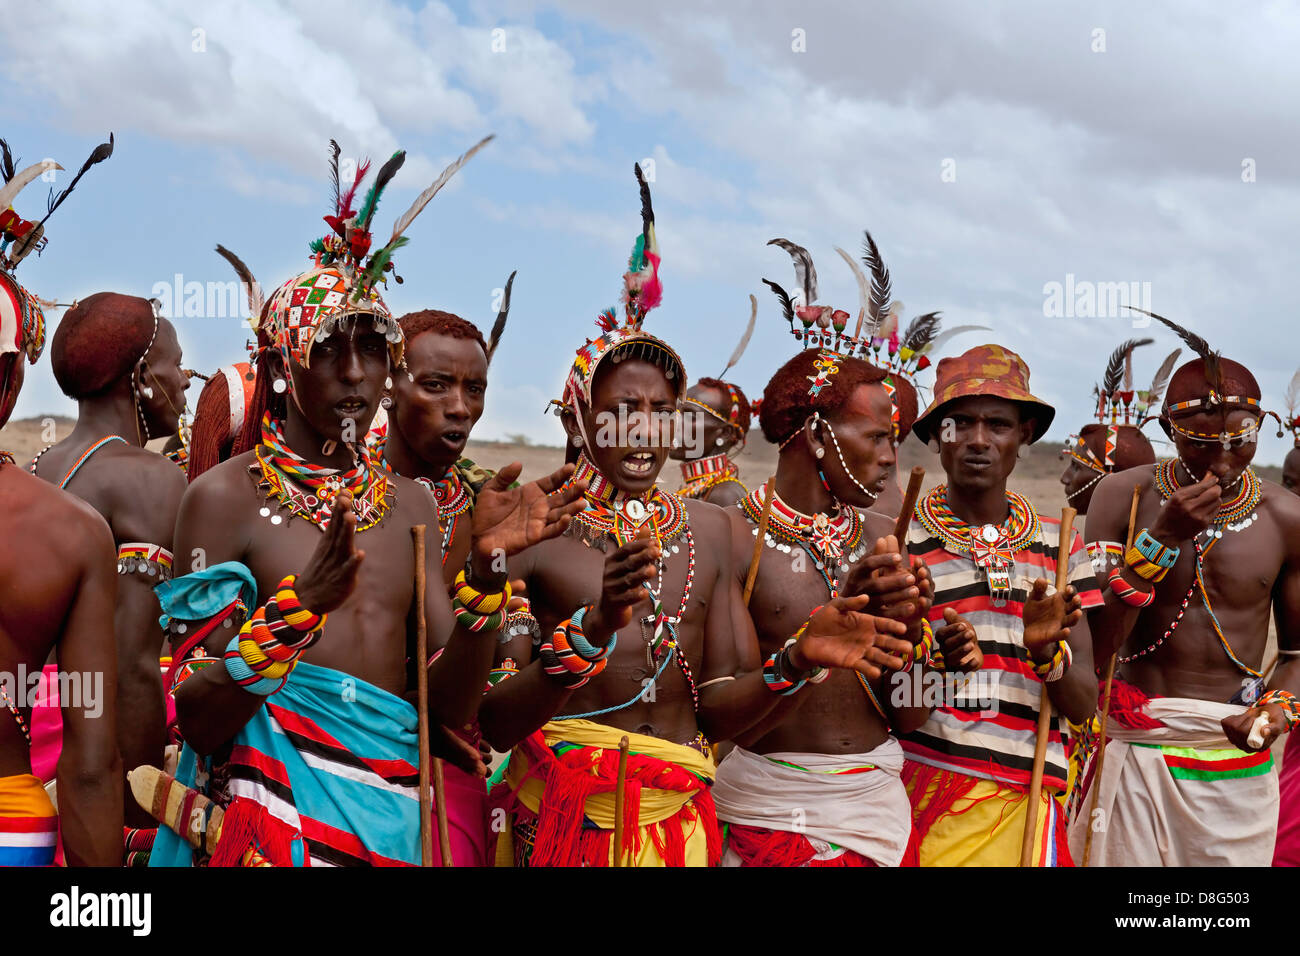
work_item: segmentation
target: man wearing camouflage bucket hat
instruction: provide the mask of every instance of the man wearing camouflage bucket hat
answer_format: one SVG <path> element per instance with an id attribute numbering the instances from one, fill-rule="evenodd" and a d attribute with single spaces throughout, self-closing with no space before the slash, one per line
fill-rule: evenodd
<path id="1" fill-rule="evenodd" d="M 908 537 L 909 553 L 924 559 L 934 578 L 933 615 L 951 606 L 974 624 L 985 659 L 978 701 L 950 676 L 944 699 L 955 703 L 935 708 L 924 726 L 901 739 L 908 759 L 903 772 L 919 837 L 921 865 L 1017 865 L 1025 825 L 1042 681 L 1057 715 L 1051 725 L 1034 848 L 1035 865 L 1070 865 L 1061 800 L 1066 787 L 1065 718 L 1081 723 L 1094 712 L 1096 699 L 1090 636 L 1081 611 L 1101 604 L 1102 597 L 1081 537 L 1073 533 L 1068 547 L 1070 584 L 1063 593 L 1047 593 L 1056 571 L 1060 525 L 1055 519 L 1040 518 L 1028 500 L 1006 488 L 1021 449 L 1043 437 L 1055 410 L 1029 391 L 1029 368 L 1018 354 L 992 343 L 939 362 L 933 400 L 912 430 L 938 454 L 948 479 L 920 499 Z"/>

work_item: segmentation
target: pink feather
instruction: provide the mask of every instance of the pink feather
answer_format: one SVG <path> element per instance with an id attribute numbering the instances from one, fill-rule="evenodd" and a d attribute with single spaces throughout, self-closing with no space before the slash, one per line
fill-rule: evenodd
<path id="1" fill-rule="evenodd" d="M 353 183 L 346 192 L 340 197 L 338 209 L 335 213 L 342 218 L 347 218 L 355 212 L 352 208 L 352 202 L 359 187 L 367 174 L 371 164 L 368 159 L 359 164 Z"/>

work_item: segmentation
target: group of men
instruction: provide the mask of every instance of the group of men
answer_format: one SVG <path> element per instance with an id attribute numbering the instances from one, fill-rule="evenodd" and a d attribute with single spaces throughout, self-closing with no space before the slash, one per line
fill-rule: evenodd
<path id="1" fill-rule="evenodd" d="M 8 682 L 0 731 L 0 863 L 98 865 L 409 865 L 421 862 L 420 767 L 436 757 L 447 767 L 439 814 L 455 865 L 762 865 L 823 866 L 1269 863 L 1280 826 L 1272 744 L 1299 719 L 1300 501 L 1249 468 L 1264 411 L 1253 375 L 1162 318 L 1198 355 L 1146 394 L 1131 389 L 1132 341 L 1119 349 L 1098 392 L 1098 421 L 1070 442 L 1067 496 L 1086 517 L 1086 540 L 1007 487 L 1019 457 L 1050 428 L 1055 410 L 1029 391 L 1029 368 L 1014 351 L 990 343 L 938 361 L 931 399 L 923 408 L 915 381 L 950 337 L 932 312 L 901 326 L 885 263 L 868 232 L 860 263 L 842 251 L 862 290 L 857 316 L 818 302 L 816 272 L 807 249 L 777 238 L 796 266 L 795 295 L 768 280 L 799 347 L 753 402 L 721 376 L 689 384 L 681 357 L 645 324 L 663 296 L 651 193 L 638 167 L 641 217 L 619 304 L 579 348 L 554 407 L 568 438 L 564 467 L 524 484 L 517 463 L 493 473 L 464 458 L 509 309 L 509 293 L 488 339 L 461 317 L 432 309 L 394 317 L 381 295 L 412 220 L 485 140 L 442 173 L 376 249 L 375 211 L 405 154 L 341 183 L 332 140 L 333 200 L 309 267 L 266 297 L 239 257 L 219 246 L 248 289 L 257 338 L 247 364 L 229 364 L 207 379 L 185 449 L 187 472 L 144 446 L 177 430 L 189 380 L 174 326 L 143 298 L 104 292 L 78 301 L 61 319 L 50 349 L 58 385 L 80 405 L 76 427 L 25 467 L 0 463 L 6 598 L 0 609 L 1 669 L 103 674 L 104 705 L 92 718 L 74 699 L 35 708 Z M 12 276 L 35 231 L 9 207 L 17 190 L 6 185 L 0 288 L 0 423 L 45 343 L 41 305 Z M 946 480 L 904 504 L 896 451 L 911 432 L 938 453 Z M 750 491 L 730 459 L 755 420 L 779 454 L 775 475 Z M 1159 463 L 1138 427 L 1149 408 L 1172 443 L 1175 457 Z M 683 460 L 680 495 L 659 484 L 670 455 Z M 1277 667 L 1265 662 L 1270 607 L 1277 622 Z"/>

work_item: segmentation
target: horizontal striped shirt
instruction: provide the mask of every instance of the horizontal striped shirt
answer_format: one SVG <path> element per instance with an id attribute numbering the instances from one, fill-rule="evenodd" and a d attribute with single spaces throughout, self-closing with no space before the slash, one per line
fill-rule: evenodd
<path id="1" fill-rule="evenodd" d="M 1034 579 L 1041 577 L 1054 584 L 1060 522 L 1042 517 L 1039 537 L 1014 555 L 1009 601 L 1002 607 L 994 607 L 985 573 L 968 556 L 950 551 L 917 522 L 913 522 L 907 539 L 910 553 L 924 560 L 934 578 L 935 596 L 929 619 L 937 627 L 942 626 L 944 609 L 951 607 L 974 626 L 985 658 L 980 682 L 969 682 L 975 690 L 964 696 L 960 690 L 943 698 L 955 705 L 936 707 L 923 727 L 900 738 L 908 759 L 958 773 L 1027 788 L 1031 777 L 1042 683 L 1023 644 L 1023 606 Z M 1079 592 L 1085 611 L 1104 603 L 1088 553 L 1077 531 L 1072 534 L 1068 580 Z M 1064 717 L 1056 715 L 1050 728 L 1043 787 L 1064 790 L 1068 773 L 1062 735 L 1068 733 Z"/>

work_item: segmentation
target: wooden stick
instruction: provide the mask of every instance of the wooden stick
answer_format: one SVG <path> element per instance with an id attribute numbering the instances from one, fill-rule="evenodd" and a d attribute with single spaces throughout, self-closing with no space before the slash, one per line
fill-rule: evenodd
<path id="1" fill-rule="evenodd" d="M 764 505 L 757 531 L 756 540 L 748 572 L 743 595 L 744 604 L 748 605 L 756 580 L 757 573 L 763 550 L 770 517 L 770 513 L 775 492 L 775 474 L 765 484 L 765 496 Z"/>
<path id="2" fill-rule="evenodd" d="M 1082 866 L 1086 868 L 1089 864 L 1093 832 L 1093 823 L 1099 801 L 1101 777 L 1104 767 L 1108 718 L 1114 675 L 1118 651 L 1111 655 L 1108 665 L 1103 696 L 1103 705 L 1099 731 L 1099 748 L 1096 760 L 1096 769 L 1093 775 L 1092 789 L 1082 861 Z M 1134 485 L 1127 534 L 1125 554 L 1133 545 L 1136 531 L 1136 519 L 1141 493 L 1141 485 Z M 1082 780 L 1078 780 L 1076 786 L 1082 786 Z"/>
<path id="3" fill-rule="evenodd" d="M 1052 708 L 1047 682 L 1043 681 L 1040 696 L 1035 752 L 1028 798 L 1027 814 L 1023 838 L 1020 865 L 1024 867 L 1033 866 L 1034 835 L 1036 830 L 1049 732 L 1052 719 Z M 1056 562 L 1056 591 L 1062 594 L 1068 585 L 1070 547 L 1076 510 L 1068 506 L 1062 510 Z"/>
<path id="4" fill-rule="evenodd" d="M 440 852 L 440 865 L 446 868 L 455 867 L 450 844 L 449 822 L 446 810 L 444 764 L 442 758 L 434 758 L 432 762 L 433 766 L 433 785 Z"/>
<path id="5" fill-rule="evenodd" d="M 914 466 L 911 472 L 907 489 L 904 496 L 903 505 L 895 524 L 894 534 L 901 553 L 905 553 L 906 545 L 906 537 L 921 490 L 924 479 L 925 471 L 922 466 Z"/>
<path id="6" fill-rule="evenodd" d="M 624 813 L 626 775 L 630 742 L 626 734 L 620 739 L 615 795 L 615 815 L 613 839 L 614 855 L 613 866 L 624 866 L 623 852 L 624 842 L 624 827 L 623 823 Z"/>
<path id="7" fill-rule="evenodd" d="M 431 809 L 429 752 L 430 748 L 428 720 L 428 677 L 427 673 L 428 647 L 425 594 L 426 588 L 426 570 L 425 525 L 417 525 L 410 529 L 414 540 L 415 562 L 414 572 L 417 633 L 417 694 L 419 769 L 419 805 L 421 817 L 421 866 L 432 867 L 432 834 L 430 828 Z M 442 801 L 438 800 L 438 808 L 442 810 Z"/>

